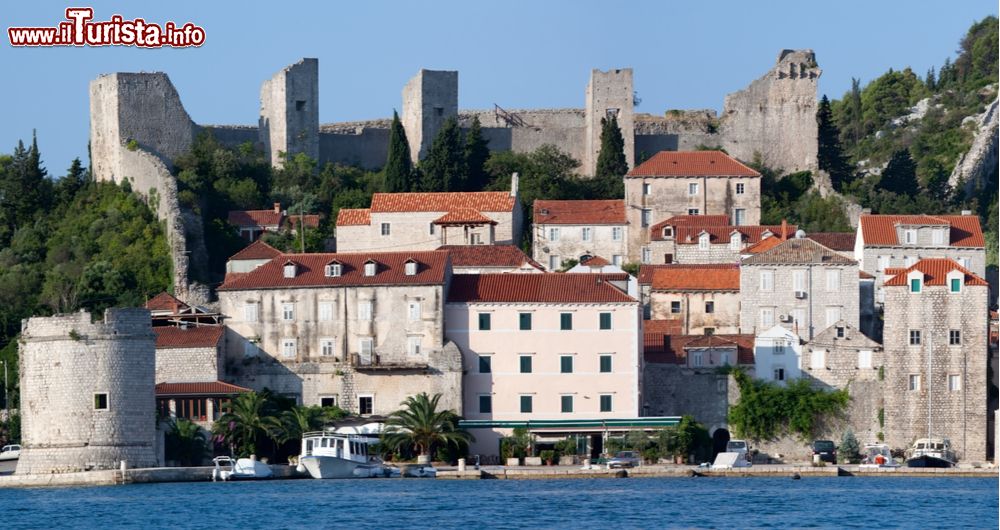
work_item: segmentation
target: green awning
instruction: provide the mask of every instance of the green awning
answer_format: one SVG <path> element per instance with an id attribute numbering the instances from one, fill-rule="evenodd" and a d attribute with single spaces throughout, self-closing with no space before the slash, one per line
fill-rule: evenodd
<path id="1" fill-rule="evenodd" d="M 616 418 L 612 419 L 578 419 L 556 420 L 541 419 L 537 420 L 515 420 L 511 421 L 495 420 L 459 420 L 459 427 L 466 429 L 505 428 L 550 429 L 607 429 L 641 427 L 664 427 L 677 425 L 680 421 L 681 417 L 671 416 L 669 417 Z"/>

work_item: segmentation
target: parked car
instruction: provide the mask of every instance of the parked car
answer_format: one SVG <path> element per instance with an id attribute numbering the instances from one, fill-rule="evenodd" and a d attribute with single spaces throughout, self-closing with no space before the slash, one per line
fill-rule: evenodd
<path id="1" fill-rule="evenodd" d="M 820 460 L 824 462 L 835 463 L 837 462 L 837 454 L 835 442 L 828 440 L 815 440 L 811 445 L 812 455 L 815 460 L 815 455 L 819 455 Z"/>
<path id="2" fill-rule="evenodd" d="M 613 458 L 609 459 L 607 464 L 609 469 L 612 468 L 631 468 L 637 466 L 639 463 L 639 454 L 634 451 L 620 451 Z"/>
<path id="3" fill-rule="evenodd" d="M 11 444 L 3 447 L 0 451 L 0 461 L 9 460 L 15 460 L 19 458 L 19 454 L 22 446 L 15 444 Z"/>

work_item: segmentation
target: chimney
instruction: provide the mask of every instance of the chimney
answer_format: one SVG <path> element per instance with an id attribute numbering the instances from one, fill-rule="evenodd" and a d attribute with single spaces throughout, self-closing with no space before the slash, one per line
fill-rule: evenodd
<path id="1" fill-rule="evenodd" d="M 787 237 L 787 221 L 784 219 L 782 219 L 781 228 L 781 239 L 786 241 Z"/>
<path id="2" fill-rule="evenodd" d="M 275 202 L 273 206 L 274 212 L 274 213 L 279 214 L 281 213 L 281 203 L 279 202 Z"/>
<path id="3" fill-rule="evenodd" d="M 516 198 L 518 195 L 519 180 L 519 176 L 518 172 L 513 172 L 511 178 L 511 185 L 510 196 Z"/>
<path id="4" fill-rule="evenodd" d="M 861 211 L 861 215 L 871 215 L 871 208 L 863 208 Z"/>
<path id="5" fill-rule="evenodd" d="M 967 216 L 972 215 L 972 211 L 970 210 L 962 210 L 961 213 L 962 216 Z"/>

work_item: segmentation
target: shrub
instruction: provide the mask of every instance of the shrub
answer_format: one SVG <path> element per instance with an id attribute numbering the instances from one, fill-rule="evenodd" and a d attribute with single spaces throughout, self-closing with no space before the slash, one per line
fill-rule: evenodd
<path id="1" fill-rule="evenodd" d="M 856 463 L 858 460 L 860 449 L 859 444 L 852 430 L 849 429 L 843 434 L 840 446 L 838 448 L 838 458 L 841 463 Z"/>
<path id="2" fill-rule="evenodd" d="M 552 462 L 555 458 L 555 450 L 543 450 L 538 454 L 544 462 L 548 463 Z"/>

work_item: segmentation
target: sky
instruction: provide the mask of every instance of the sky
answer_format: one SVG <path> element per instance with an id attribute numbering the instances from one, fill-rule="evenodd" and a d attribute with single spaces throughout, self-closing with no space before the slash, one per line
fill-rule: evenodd
<path id="1" fill-rule="evenodd" d="M 459 70 L 459 108 L 582 108 L 590 70 L 631 67 L 641 103 L 636 112 L 661 114 L 668 109 L 721 109 L 725 94 L 741 89 L 772 67 L 781 49 L 812 48 L 823 71 L 818 91 L 836 99 L 849 89 L 852 76 L 867 82 L 888 70 L 909 67 L 922 74 L 956 54 L 959 41 L 973 22 L 998 12 L 997 0 L 929 1 L 922 0 L 809 2 L 805 1 L 593 1 L 435 1 L 295 2 L 177 0 L 157 3 L 96 1 L 67 4 L 37 1 L 5 4 L 0 20 L 4 30 L 12 26 L 54 26 L 63 20 L 67 5 L 94 7 L 94 20 L 106 21 L 116 14 L 162 24 L 191 22 L 205 28 L 206 44 L 196 48 L 77 47 L 13 48 L 3 31 L 0 56 L 0 153 L 10 153 L 20 138 L 29 141 L 35 129 L 43 159 L 51 175 L 62 176 L 74 156 L 85 160 L 89 131 L 88 82 L 104 72 L 162 71 L 169 74 L 189 115 L 199 124 L 257 124 L 260 84 L 275 72 L 305 56 L 320 58 L 320 123 L 388 117 L 401 106 L 401 88 L 420 68 Z"/>

